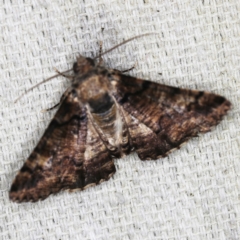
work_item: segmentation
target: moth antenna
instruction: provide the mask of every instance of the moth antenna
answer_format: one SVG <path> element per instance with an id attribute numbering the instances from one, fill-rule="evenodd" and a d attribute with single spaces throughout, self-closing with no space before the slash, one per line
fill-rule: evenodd
<path id="1" fill-rule="evenodd" d="M 60 75 L 71 80 L 75 79 L 74 78 L 74 76 L 69 75 L 65 75 L 64 72 L 60 72 L 58 69 L 54 68 L 55 71 Z"/>
<path id="2" fill-rule="evenodd" d="M 119 44 L 118 44 L 104 52 L 96 56 L 94 59 L 96 59 L 100 57 L 101 57 L 107 53 L 108 53 L 117 48 L 135 39 L 146 36 L 156 34 L 158 33 L 145 33 L 147 34 L 142 34 L 131 38 L 126 40 Z"/>
<path id="3" fill-rule="evenodd" d="M 108 53 L 117 48 L 135 39 L 146 36 L 156 34 L 158 33 L 145 33 L 147 34 L 142 34 L 131 38 L 122 42 L 123 43 L 118 44 L 113 47 L 102 53 L 101 53 L 94 58 L 95 59 L 99 58 L 100 57 L 101 57 L 107 53 Z M 66 73 L 70 71 L 72 71 L 72 69 L 70 69 L 68 70 L 63 72 L 59 72 L 59 73 L 51 77 L 46 79 L 30 88 L 27 90 L 14 101 L 14 103 L 15 103 L 20 100 L 23 96 L 35 88 L 44 83 L 52 79 L 61 75 L 65 75 L 63 74 Z"/>
<path id="4" fill-rule="evenodd" d="M 99 51 L 99 60 L 98 65 L 102 65 L 103 61 L 102 54 L 102 47 L 103 43 L 101 40 L 99 43 L 99 48 L 100 46 Z"/>
<path id="5" fill-rule="evenodd" d="M 59 73 L 53 76 L 48 78 L 37 84 L 33 86 L 27 90 L 14 101 L 14 103 L 15 103 L 20 100 L 23 96 L 35 88 L 44 83 L 51 80 L 52 79 L 56 77 L 61 76 L 66 73 L 72 71 L 72 69 L 70 69 L 68 70 L 63 72 L 59 72 Z"/>

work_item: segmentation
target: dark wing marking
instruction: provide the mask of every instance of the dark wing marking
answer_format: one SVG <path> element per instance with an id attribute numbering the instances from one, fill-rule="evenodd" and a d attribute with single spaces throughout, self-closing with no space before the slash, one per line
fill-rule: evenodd
<path id="1" fill-rule="evenodd" d="M 151 159 L 155 159 L 166 156 L 172 150 L 178 147 L 192 137 L 197 136 L 199 132 L 206 132 L 210 130 L 212 126 L 217 125 L 230 108 L 230 102 L 221 96 L 210 93 L 192 90 L 182 89 L 163 85 L 123 75 L 118 72 L 113 74 L 112 83 L 115 89 L 113 94 L 121 108 L 126 120 L 133 143 L 133 145 L 141 160 Z"/>
<path id="2" fill-rule="evenodd" d="M 115 173 L 115 167 L 112 159 L 108 151 L 102 142 L 88 117 L 85 107 L 81 105 L 77 98 L 71 93 L 64 101 L 38 144 L 21 169 L 13 182 L 10 192 L 10 199 L 17 202 L 34 201 L 47 198 L 50 194 L 66 189 L 78 189 L 82 190 L 88 187 L 109 179 Z"/>

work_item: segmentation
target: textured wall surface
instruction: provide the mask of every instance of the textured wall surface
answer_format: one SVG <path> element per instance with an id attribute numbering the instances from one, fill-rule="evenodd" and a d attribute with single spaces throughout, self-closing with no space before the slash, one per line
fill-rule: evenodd
<path id="1" fill-rule="evenodd" d="M 240 197 L 239 193 L 240 149 L 239 103 L 240 97 L 240 0 L 213 0 L 209 1 L 189 0 L 148 0 L 142 1 L 136 0 L 122 1 L 118 0 L 60 1 L 41 0 L 37 1 L 24 0 L 24 1 L 3 1 L 0 7 L 0 77 L 0 99 L 1 103 L 0 118 L 0 239 L 145 239 L 240 239 Z M 150 32 L 157 32 L 158 34 L 137 39 L 105 55 L 103 60 L 108 68 L 126 69 L 137 64 L 131 75 L 174 86 L 209 91 L 225 96 L 232 102 L 233 108 L 220 124 L 211 132 L 190 141 L 179 150 L 174 152 L 164 159 L 143 162 L 134 154 L 115 161 L 117 172 L 109 181 L 85 191 L 72 193 L 64 192 L 51 196 L 42 202 L 18 204 L 9 201 L 8 192 L 15 175 L 37 143 L 55 112 L 41 113 L 41 110 L 52 106 L 58 102 L 63 92 L 70 84 L 68 80 L 60 77 L 39 86 L 14 104 L 14 100 L 33 85 L 54 74 L 54 67 L 62 71 L 70 68 L 79 53 L 90 57 L 97 56 L 99 49 L 99 40 L 103 41 L 103 49 L 106 50 L 128 38 Z"/>

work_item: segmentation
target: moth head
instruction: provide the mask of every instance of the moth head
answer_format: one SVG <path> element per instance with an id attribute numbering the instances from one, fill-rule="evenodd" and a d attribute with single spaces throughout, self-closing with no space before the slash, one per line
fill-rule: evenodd
<path id="1" fill-rule="evenodd" d="M 95 65 L 95 63 L 93 59 L 91 58 L 87 58 L 80 55 L 81 56 L 77 57 L 77 63 L 76 61 L 73 65 L 73 70 L 75 74 L 79 74 L 77 73 L 83 74 L 87 72 L 92 69 Z"/>

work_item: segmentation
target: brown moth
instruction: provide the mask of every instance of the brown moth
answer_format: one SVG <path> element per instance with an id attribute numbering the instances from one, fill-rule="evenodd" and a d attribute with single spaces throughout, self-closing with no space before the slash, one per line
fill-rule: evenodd
<path id="1" fill-rule="evenodd" d="M 185 142 L 199 133 L 209 132 L 212 127 L 217 125 L 230 108 L 231 104 L 228 100 L 221 96 L 206 92 L 193 90 L 182 89 L 155 83 L 126 75 L 120 71 L 106 68 L 93 59 L 79 56 L 73 67 L 74 74 L 71 87 L 62 97 L 60 107 L 37 145 L 15 178 L 10 191 L 10 199 L 17 202 L 33 201 L 43 200 L 51 194 L 67 189 L 72 190 L 76 189 L 83 190 L 107 180 L 116 172 L 113 159 L 122 157 L 135 150 L 141 160 L 155 160 L 166 156 L 173 150 L 178 148 Z"/>

